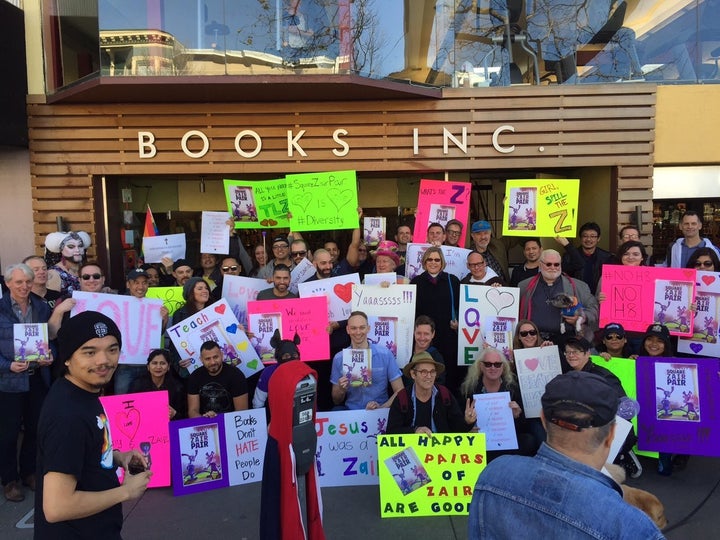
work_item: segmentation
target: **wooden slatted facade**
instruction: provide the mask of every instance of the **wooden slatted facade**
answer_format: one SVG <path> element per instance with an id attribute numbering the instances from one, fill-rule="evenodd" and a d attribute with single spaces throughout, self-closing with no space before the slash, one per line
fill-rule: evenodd
<path id="1" fill-rule="evenodd" d="M 74 228 L 98 232 L 103 210 L 97 206 L 96 179 L 104 175 L 264 175 L 350 169 L 360 172 L 421 174 L 430 171 L 482 171 L 505 170 L 556 171 L 566 168 L 612 167 L 611 189 L 617 191 L 617 223 L 629 222 L 637 204 L 642 206 L 644 223 L 651 223 L 656 86 L 649 84 L 617 84 L 595 86 L 446 89 L 441 99 L 336 102 L 131 104 L 48 104 L 31 99 L 28 104 L 32 185 L 36 244 L 40 248 L 47 233 L 56 230 L 56 216 L 64 216 Z M 181 138 L 190 130 L 199 130 L 208 138 L 209 150 L 202 158 L 193 159 L 181 151 Z M 235 137 L 243 130 L 252 130 L 262 138 L 262 150 L 253 158 L 242 157 L 235 149 Z M 153 158 L 140 158 L 138 131 L 152 132 L 157 153 Z M 288 155 L 288 129 L 295 135 L 305 129 L 299 143 L 308 156 Z M 502 130 L 497 141 L 502 148 L 514 146 L 513 152 L 503 153 L 493 146 L 493 133 L 502 126 L 511 126 L 514 131 Z M 350 148 L 342 158 L 332 152 L 344 149 L 332 137 L 338 129 L 348 132 L 340 137 Z M 463 130 L 467 132 L 467 150 L 443 138 L 445 128 L 461 143 Z M 245 136 L 240 148 L 248 153 L 255 148 L 255 141 Z M 187 145 L 192 153 L 200 150 L 202 142 L 193 136 Z M 413 152 L 413 129 L 417 129 L 417 153 Z"/>

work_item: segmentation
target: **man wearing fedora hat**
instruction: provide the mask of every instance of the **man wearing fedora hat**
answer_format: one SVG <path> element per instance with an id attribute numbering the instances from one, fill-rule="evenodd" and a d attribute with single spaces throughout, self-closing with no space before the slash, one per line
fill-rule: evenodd
<path id="1" fill-rule="evenodd" d="M 458 402 L 446 387 L 435 384 L 437 376 L 443 372 L 445 367 L 442 363 L 436 362 L 428 352 L 421 352 L 414 355 L 411 360 L 403 369 L 403 374 L 413 380 L 413 384 L 400 390 L 390 408 L 386 433 L 418 433 L 428 435 L 439 433 L 466 432 L 473 428 L 477 419 L 474 400 L 467 399 L 464 415 Z"/>
<path id="2" fill-rule="evenodd" d="M 556 377 L 547 384 L 542 399 L 541 419 L 547 431 L 547 440 L 534 457 L 507 455 L 495 459 L 480 473 L 470 506 L 468 525 L 468 538 L 593 538 L 660 539 L 664 537 L 647 515 L 624 501 L 621 486 L 600 471 L 606 462 L 615 433 L 615 422 L 619 401 L 618 392 L 604 377 L 583 371 L 572 371 Z"/>

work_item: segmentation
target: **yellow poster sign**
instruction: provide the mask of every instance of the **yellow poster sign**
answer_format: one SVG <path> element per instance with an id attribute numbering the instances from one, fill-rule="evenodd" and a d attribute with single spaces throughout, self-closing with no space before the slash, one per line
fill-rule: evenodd
<path id="1" fill-rule="evenodd" d="M 151 298 L 158 298 L 162 300 L 165 308 L 167 308 L 170 317 L 181 307 L 186 303 L 182 295 L 183 287 L 150 287 L 147 292 L 146 297 Z"/>
<path id="2" fill-rule="evenodd" d="M 435 434 L 431 436 L 417 434 L 383 435 L 378 437 L 378 457 L 381 517 L 407 517 L 468 514 L 472 494 L 475 483 L 486 462 L 486 452 L 485 433 L 464 433 L 460 434 Z"/>
<path id="3" fill-rule="evenodd" d="M 503 226 L 503 236 L 564 237 L 576 237 L 579 190 L 579 179 L 542 179 L 540 180 L 507 180 L 506 185 Z"/>

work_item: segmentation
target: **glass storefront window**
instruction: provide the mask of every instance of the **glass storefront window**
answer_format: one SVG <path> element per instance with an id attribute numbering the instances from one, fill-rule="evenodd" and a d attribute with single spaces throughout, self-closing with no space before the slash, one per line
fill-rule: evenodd
<path id="1" fill-rule="evenodd" d="M 432 86 L 507 86 L 513 84 L 575 84 L 638 81 L 695 83 L 720 81 L 720 0 L 96 0 L 44 0 L 44 38 L 47 50 L 50 93 L 89 76 L 298 75 L 358 74 L 362 76 Z"/>

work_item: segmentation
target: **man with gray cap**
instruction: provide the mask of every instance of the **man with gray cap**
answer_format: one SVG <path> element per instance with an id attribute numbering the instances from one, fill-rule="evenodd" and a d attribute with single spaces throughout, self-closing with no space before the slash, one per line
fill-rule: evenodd
<path id="1" fill-rule="evenodd" d="M 120 539 L 123 519 L 122 502 L 140 497 L 146 489 L 151 475 L 143 455 L 137 450 L 122 452 L 113 449 L 109 420 L 99 399 L 100 392 L 112 377 L 118 364 L 122 343 L 120 331 L 110 318 L 98 312 L 86 311 L 71 318 L 65 322 L 58 333 L 59 357 L 65 368 L 65 373 L 50 389 L 41 413 L 38 431 L 38 478 L 35 502 L 34 538 L 39 539 L 76 538 Z M 126 469 L 123 485 L 118 482 L 115 470 L 119 465 Z"/>
<path id="2" fill-rule="evenodd" d="M 469 538 L 571 538 L 660 539 L 664 537 L 647 515 L 624 501 L 621 487 L 601 471 L 607 460 L 615 431 L 615 420 L 619 399 L 617 392 L 603 377 L 582 371 L 572 371 L 555 378 L 547 384 L 542 400 L 541 420 L 547 431 L 547 442 L 543 444 L 535 457 L 503 455 L 488 465 L 479 476 L 471 502 L 468 526 Z"/>

